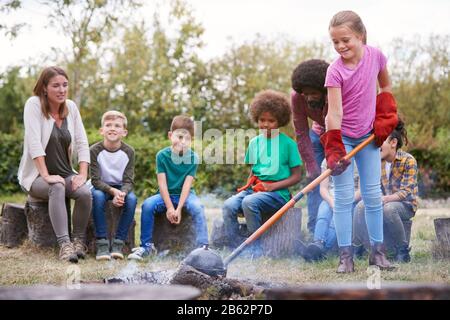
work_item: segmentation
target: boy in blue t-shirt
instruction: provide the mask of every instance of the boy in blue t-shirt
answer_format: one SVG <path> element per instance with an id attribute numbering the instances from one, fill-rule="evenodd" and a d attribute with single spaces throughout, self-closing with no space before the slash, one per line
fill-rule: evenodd
<path id="1" fill-rule="evenodd" d="M 225 231 L 231 247 L 239 245 L 242 239 L 238 236 L 239 232 L 239 226 L 237 218 L 239 211 L 244 213 L 248 231 L 253 234 L 262 224 L 262 213 L 272 215 L 291 199 L 288 187 L 299 183 L 301 176 L 300 166 L 302 163 L 296 142 L 285 134 L 279 132 L 279 128 L 289 123 L 291 114 L 291 109 L 288 99 L 281 93 L 270 90 L 265 90 L 256 95 L 250 106 L 250 110 L 253 121 L 257 124 L 263 133 L 252 139 L 249 144 L 244 162 L 253 166 L 246 185 L 238 189 L 238 193 L 225 201 L 223 207 L 223 215 Z M 257 239 L 253 245 L 253 254 L 257 256 L 262 254 L 260 244 Z"/>
<path id="2" fill-rule="evenodd" d="M 157 177 L 159 189 L 157 194 L 150 197 L 145 200 L 142 206 L 141 219 L 141 242 L 140 247 L 133 249 L 133 253 L 128 256 L 129 259 L 141 260 L 145 257 L 155 253 L 156 250 L 152 242 L 152 238 L 154 223 L 154 215 L 165 213 L 168 220 L 173 224 L 180 224 L 182 209 L 184 206 L 188 212 L 192 216 L 195 226 L 198 246 L 203 246 L 208 245 L 208 235 L 204 208 L 199 199 L 192 188 L 192 184 L 195 177 L 199 161 L 198 155 L 190 149 L 192 137 L 194 134 L 194 122 L 189 117 L 181 115 L 174 117 L 168 136 L 171 142 L 171 146 L 163 149 L 158 152 L 156 156 L 157 172 Z"/>

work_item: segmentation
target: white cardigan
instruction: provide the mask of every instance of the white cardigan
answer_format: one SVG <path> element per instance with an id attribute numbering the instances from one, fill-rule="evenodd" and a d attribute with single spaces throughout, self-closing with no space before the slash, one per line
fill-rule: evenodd
<path id="1" fill-rule="evenodd" d="M 46 155 L 45 150 L 51 135 L 55 121 L 52 117 L 46 118 L 42 112 L 39 98 L 34 96 L 29 98 L 25 104 L 24 111 L 24 126 L 25 130 L 23 152 L 18 171 L 18 177 L 19 183 L 25 190 L 29 191 L 33 182 L 39 175 L 38 169 L 35 165 L 33 160 L 37 157 Z M 66 104 L 69 112 L 67 118 L 68 129 L 71 136 L 70 154 L 72 157 L 72 151 L 76 149 L 76 154 L 79 162 L 85 162 L 90 163 L 90 156 L 88 140 L 79 111 L 75 103 L 70 100 L 66 100 Z"/>

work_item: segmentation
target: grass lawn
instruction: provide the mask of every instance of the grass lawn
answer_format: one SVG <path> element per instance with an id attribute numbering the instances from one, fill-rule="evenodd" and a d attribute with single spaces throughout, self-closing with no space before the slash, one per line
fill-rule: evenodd
<path id="1" fill-rule="evenodd" d="M 243 258 L 238 258 L 229 265 L 228 277 L 261 281 L 266 281 L 296 285 L 302 284 L 340 282 L 366 282 L 368 277 L 367 268 L 368 264 L 367 260 L 356 260 L 356 272 L 351 274 L 339 275 L 335 273 L 338 261 L 337 256 L 318 263 L 307 263 L 300 258 L 280 259 L 261 258 L 253 261 Z M 382 272 L 381 277 L 382 281 L 409 281 L 446 283 L 450 285 L 450 260 L 437 260 L 433 259 L 431 250 L 432 242 L 435 238 L 433 219 L 440 217 L 450 217 L 450 208 L 439 208 L 435 209 L 419 209 L 413 221 L 411 240 L 412 250 L 412 262 L 407 264 L 401 264 L 397 270 L 392 272 Z M 19 248 L 9 249 L 0 245 L 0 285 L 21 285 L 46 284 L 65 285 L 71 271 L 72 264 L 61 262 L 57 259 L 57 249 L 40 249 L 26 243 Z M 157 271 L 176 268 L 183 257 L 177 256 L 156 257 L 141 263 L 122 261 L 98 262 L 92 256 L 77 263 L 82 282 L 93 282 L 135 270 L 148 271 Z M 217 208 L 207 208 L 208 229 L 211 230 L 213 219 L 221 215 L 221 210 Z M 23 203 L 25 198 L 22 194 L 0 198 L 1 203 L 8 202 Z M 137 244 L 140 231 L 139 222 L 141 213 L 137 211 L 136 218 L 137 225 L 136 234 Z M 306 230 L 306 219 L 303 219 L 302 229 Z M 230 252 L 224 251 L 220 253 L 225 257 Z M 302 217 L 306 216 L 305 209 Z"/>

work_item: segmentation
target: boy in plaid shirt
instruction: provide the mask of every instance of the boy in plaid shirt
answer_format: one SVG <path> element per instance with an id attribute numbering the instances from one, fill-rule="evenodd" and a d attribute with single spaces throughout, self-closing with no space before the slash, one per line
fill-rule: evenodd
<path id="1" fill-rule="evenodd" d="M 408 153 L 400 149 L 404 143 L 407 144 L 407 136 L 403 121 L 400 120 L 396 128 L 381 146 L 381 182 L 383 209 L 383 220 L 385 228 L 385 232 L 393 236 L 396 241 L 396 255 L 395 260 L 399 262 L 410 262 L 410 257 L 409 252 L 410 250 L 405 231 L 403 221 L 409 220 L 414 216 L 417 209 L 418 185 L 417 181 L 418 171 L 416 159 Z M 364 217 L 364 208 L 361 202 L 355 210 L 354 221 L 355 230 L 354 234 L 355 236 L 354 243 L 362 242 L 366 244 L 368 240 Z"/>

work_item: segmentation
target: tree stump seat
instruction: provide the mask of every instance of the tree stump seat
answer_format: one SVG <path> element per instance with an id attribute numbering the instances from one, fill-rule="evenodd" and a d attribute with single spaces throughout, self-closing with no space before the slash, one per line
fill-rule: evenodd
<path id="1" fill-rule="evenodd" d="M 52 226 L 48 212 L 48 200 L 28 196 L 25 205 L 7 203 L 2 206 L 2 217 L 0 229 L 0 243 L 10 247 L 16 247 L 22 244 L 26 237 L 33 244 L 42 247 L 57 247 L 57 242 L 56 237 Z M 111 200 L 106 203 L 106 219 L 108 227 L 108 238 L 113 240 L 115 231 L 119 222 L 122 210 L 113 206 Z M 93 218 L 91 213 L 86 231 L 86 243 L 89 253 L 95 253 L 95 228 Z M 136 223 L 134 220 L 130 227 L 124 249 L 125 254 L 130 253 L 132 248 L 135 247 L 135 227 Z M 69 234 L 71 233 L 71 208 L 70 199 L 66 198 Z"/>
<path id="2" fill-rule="evenodd" d="M 180 224 L 171 224 L 168 220 L 165 214 L 156 214 L 154 218 L 153 238 L 153 242 L 156 248 L 159 252 L 167 250 L 171 252 L 188 252 L 192 250 L 196 247 L 196 231 L 192 217 L 184 208 L 182 211 L 182 216 Z"/>
<path id="3" fill-rule="evenodd" d="M 439 259 L 443 258 L 448 259 L 450 258 L 450 218 L 434 218 L 434 224 L 436 236 L 436 241 L 433 242 L 432 250 L 434 258 Z"/>
<path id="4" fill-rule="evenodd" d="M 261 244 L 264 255 L 275 258 L 293 256 L 297 254 L 298 243 L 301 239 L 301 231 L 302 213 L 301 208 L 291 208 L 261 236 Z M 211 233 L 211 245 L 217 248 L 222 248 L 229 245 L 229 242 L 225 232 L 222 218 L 218 218 L 213 223 L 213 229 Z M 250 235 L 244 222 L 240 219 L 239 235 L 243 237 L 247 237 Z M 270 215 L 263 214 L 263 223 L 269 219 Z"/>
<path id="5" fill-rule="evenodd" d="M 27 221 L 24 212 L 25 206 L 20 204 L 3 203 L 0 218 L 0 244 L 4 245 L 9 248 L 13 248 L 21 245 L 26 238 L 28 233 L 27 226 Z"/>

